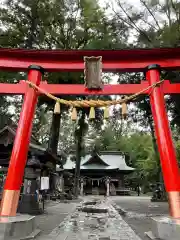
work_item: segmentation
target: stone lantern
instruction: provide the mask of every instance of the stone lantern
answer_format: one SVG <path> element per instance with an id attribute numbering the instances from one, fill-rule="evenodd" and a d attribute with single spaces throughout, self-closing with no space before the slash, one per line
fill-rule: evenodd
<path id="1" fill-rule="evenodd" d="M 31 214 L 35 215 L 40 214 L 44 211 L 43 210 L 39 201 L 39 186 L 38 181 L 37 181 L 40 175 L 41 168 L 41 164 L 39 160 L 33 154 L 32 157 L 28 159 L 25 170 L 24 183 L 23 192 L 21 196 L 21 198 L 18 209 L 18 212 L 22 213 Z"/>

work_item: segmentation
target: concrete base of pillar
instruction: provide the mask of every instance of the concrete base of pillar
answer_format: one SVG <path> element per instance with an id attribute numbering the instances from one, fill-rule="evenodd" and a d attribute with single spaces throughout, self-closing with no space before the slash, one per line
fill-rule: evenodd
<path id="1" fill-rule="evenodd" d="M 150 230 L 149 232 L 145 232 L 145 234 L 149 239 L 153 240 L 157 240 L 157 239 Z"/>
<path id="2" fill-rule="evenodd" d="M 19 240 L 32 239 L 36 237 L 40 232 L 40 230 L 36 228 L 35 216 L 23 215 L 18 215 L 15 217 L 0 217 L 0 240 Z"/>
<path id="3" fill-rule="evenodd" d="M 43 212 L 43 206 L 41 206 L 39 202 L 38 202 L 36 197 L 35 194 L 28 194 L 30 195 L 25 194 L 23 196 L 22 194 L 21 201 L 19 203 L 18 209 L 18 213 L 24 214 L 37 215 L 42 214 Z"/>
<path id="4" fill-rule="evenodd" d="M 174 219 L 170 217 L 155 217 L 157 218 L 152 218 L 153 220 L 153 224 L 152 229 L 154 229 L 154 232 L 147 232 L 146 235 L 151 239 L 155 239 L 168 240 L 172 239 L 175 240 L 179 240 L 180 232 L 180 219 Z"/>

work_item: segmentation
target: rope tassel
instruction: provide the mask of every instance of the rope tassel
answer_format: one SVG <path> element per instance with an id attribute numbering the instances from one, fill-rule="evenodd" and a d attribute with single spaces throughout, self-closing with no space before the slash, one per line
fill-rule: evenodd
<path id="1" fill-rule="evenodd" d="M 109 117 L 109 108 L 107 107 L 105 107 L 104 112 L 104 119 L 108 119 Z"/>
<path id="2" fill-rule="evenodd" d="M 57 100 L 54 108 L 54 114 L 60 114 L 60 104 Z"/>
<path id="3" fill-rule="evenodd" d="M 127 119 L 127 105 L 125 101 L 123 104 L 122 102 L 122 117 L 124 120 Z"/>
<path id="4" fill-rule="evenodd" d="M 90 108 L 89 119 L 95 119 L 95 111 L 94 107 L 92 107 Z"/>
<path id="5" fill-rule="evenodd" d="M 76 121 L 77 119 L 77 111 L 75 107 L 74 106 L 72 110 L 71 119 L 72 121 Z"/>

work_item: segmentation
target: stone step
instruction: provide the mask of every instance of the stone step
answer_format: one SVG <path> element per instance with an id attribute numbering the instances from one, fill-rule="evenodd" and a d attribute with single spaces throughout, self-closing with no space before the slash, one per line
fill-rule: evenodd
<path id="1" fill-rule="evenodd" d="M 18 240 L 31 239 L 34 237 L 38 234 L 39 234 L 40 230 L 36 229 L 36 223 L 35 218 L 34 216 L 26 215 L 21 215 L 21 214 L 14 217 L 1 217 L 0 220 L 0 240 Z"/>
<path id="2" fill-rule="evenodd" d="M 40 234 L 41 230 L 39 229 L 35 229 L 29 236 L 22 238 L 19 239 L 22 240 L 27 240 L 34 239 Z"/>
<path id="3" fill-rule="evenodd" d="M 145 232 L 145 234 L 149 239 L 154 240 L 158 240 L 153 234 L 150 230 L 149 232 Z"/>
<path id="4" fill-rule="evenodd" d="M 83 212 L 92 213 L 107 213 L 108 211 L 108 209 L 107 208 L 99 207 L 87 206 L 85 206 L 79 209 Z"/>

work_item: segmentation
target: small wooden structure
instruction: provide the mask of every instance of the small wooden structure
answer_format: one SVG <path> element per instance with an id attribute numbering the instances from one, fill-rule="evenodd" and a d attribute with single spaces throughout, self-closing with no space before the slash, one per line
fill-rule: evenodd
<path id="1" fill-rule="evenodd" d="M 0 166 L 2 166 L 7 167 L 9 164 L 9 158 L 10 158 L 13 145 L 15 136 L 16 134 L 17 126 L 14 124 L 10 124 L 12 125 L 7 125 L 2 129 L 0 131 Z M 50 161 L 53 162 L 57 160 L 55 156 L 53 156 L 49 151 L 48 153 L 47 149 L 42 146 L 33 135 L 31 137 L 29 150 L 28 152 L 28 156 L 30 156 L 34 155 L 39 159 L 42 164 L 45 164 Z"/>
<path id="2" fill-rule="evenodd" d="M 0 162 L 1 172 L 3 172 L 3 175 L 6 175 L 8 169 L 9 163 L 10 158 L 13 146 L 14 140 L 16 133 L 17 125 L 12 122 L 11 124 L 7 125 L 3 128 L 0 131 Z M 44 173 L 44 172 L 51 177 L 51 171 L 49 167 L 49 163 L 53 163 L 57 162 L 57 157 L 52 154 L 38 142 L 34 136 L 32 134 L 31 139 L 28 154 L 28 159 L 32 157 L 33 156 L 35 156 L 37 160 L 39 160 L 41 164 L 41 168 L 37 171 L 39 171 L 39 176 Z"/>

